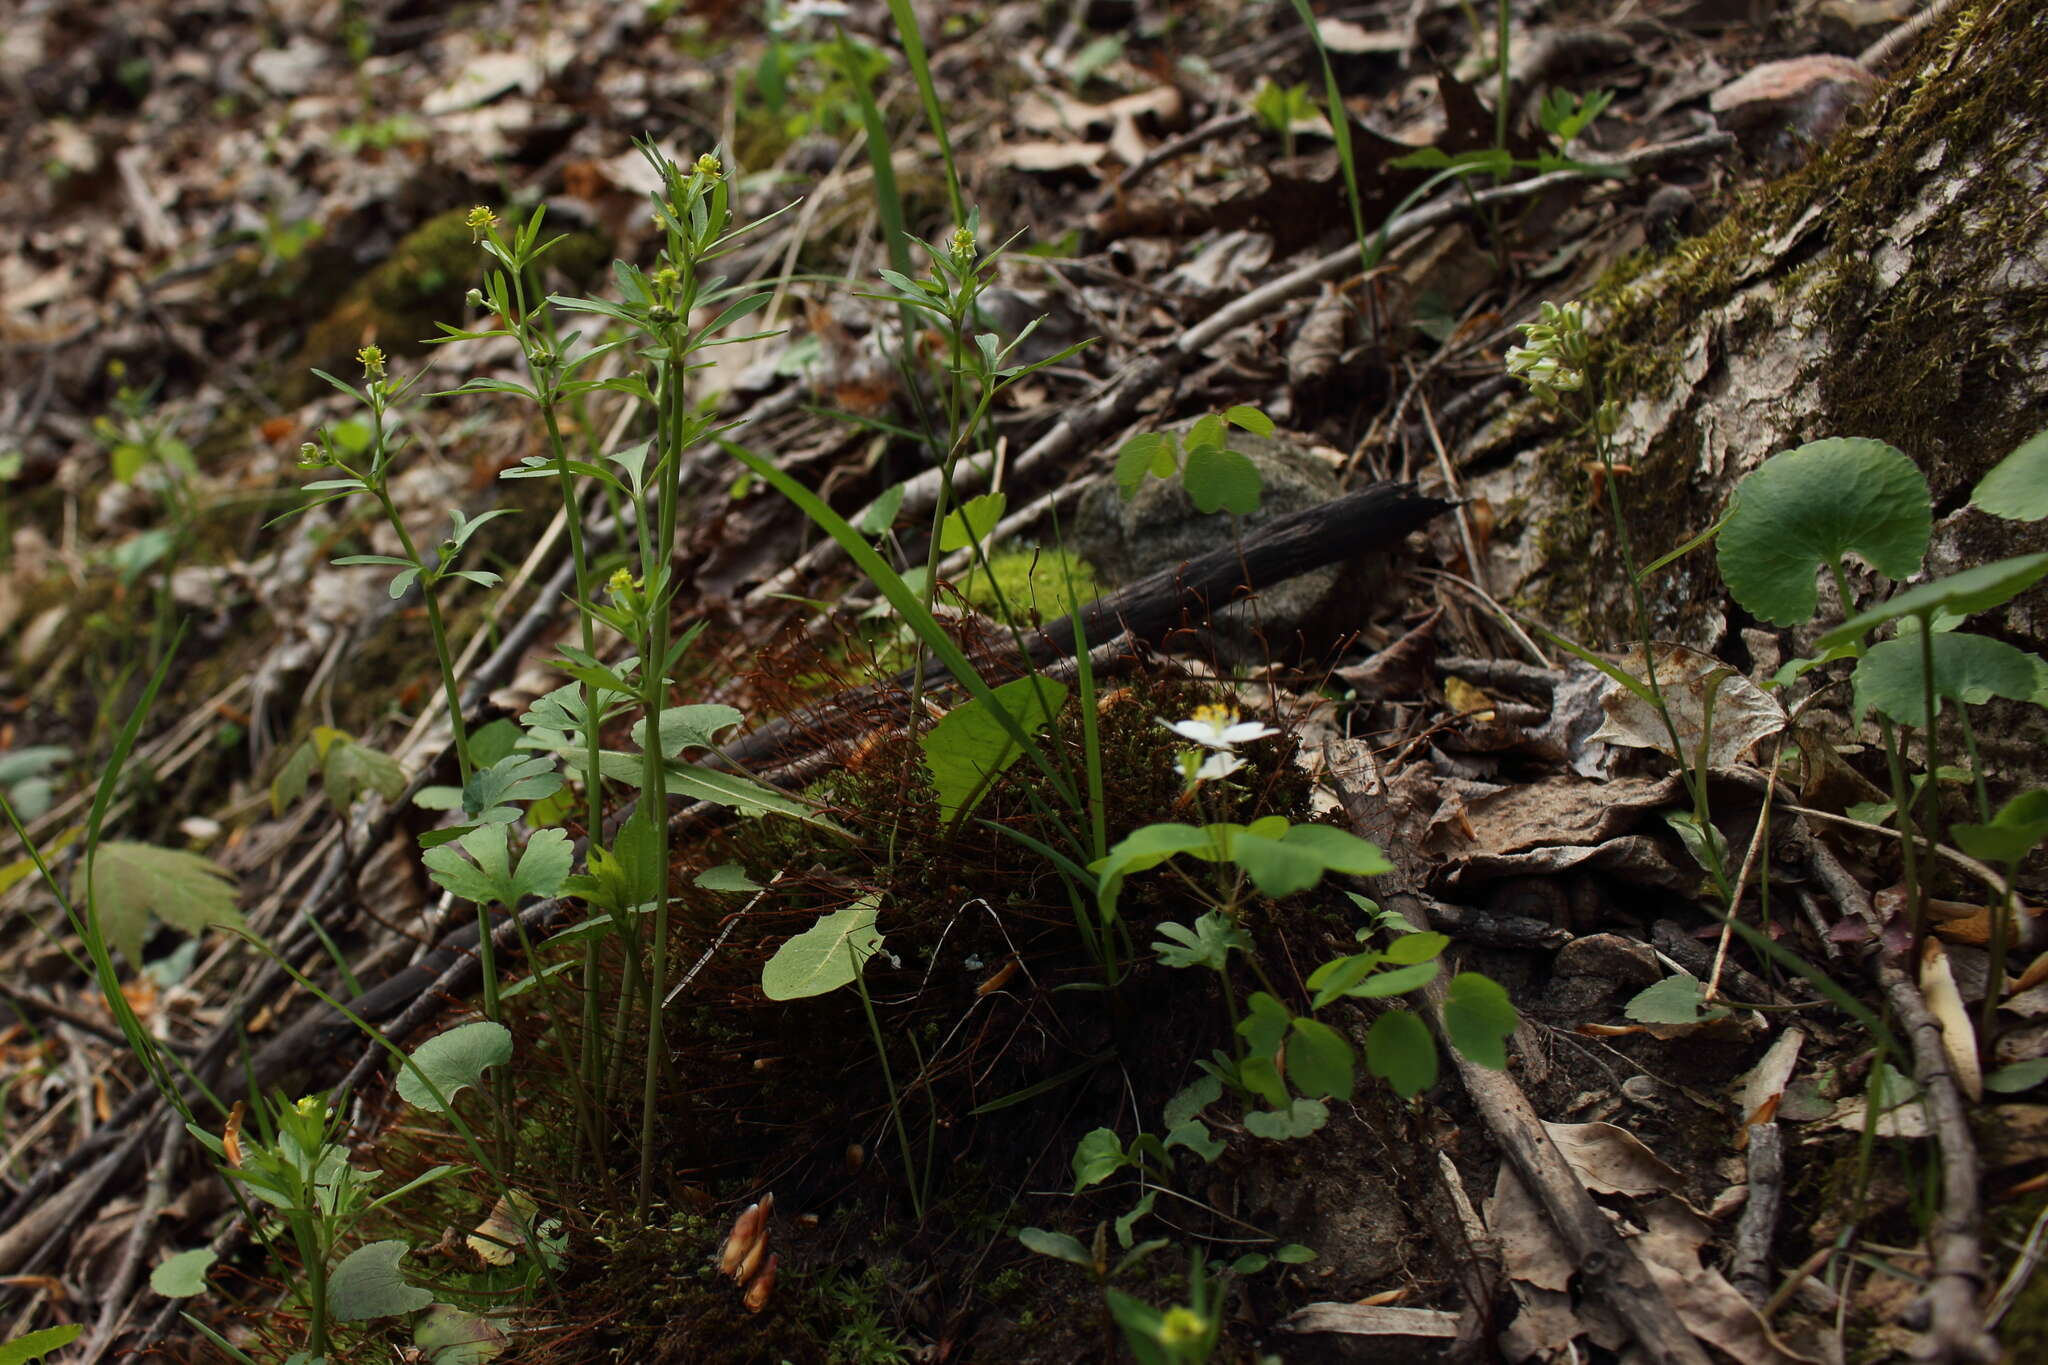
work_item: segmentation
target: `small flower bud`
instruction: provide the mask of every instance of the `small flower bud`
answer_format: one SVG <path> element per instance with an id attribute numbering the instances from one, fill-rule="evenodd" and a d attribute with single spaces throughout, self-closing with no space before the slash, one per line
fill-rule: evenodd
<path id="1" fill-rule="evenodd" d="M 658 327 L 664 327 L 674 324 L 679 317 L 673 309 L 663 306 L 659 306 L 650 310 L 648 316 L 649 322 Z"/>
<path id="2" fill-rule="evenodd" d="M 715 155 L 707 153 L 698 158 L 695 167 L 696 173 L 715 181 L 723 178 L 723 168 L 720 159 Z"/>
<path id="3" fill-rule="evenodd" d="M 768 1304 L 776 1285 L 779 1256 L 771 1255 L 760 1272 L 747 1287 L 742 1303 L 749 1312 L 758 1313 Z"/>
<path id="4" fill-rule="evenodd" d="M 363 369 L 364 377 L 372 379 L 384 377 L 385 371 L 385 355 L 379 347 L 373 344 L 364 346 L 357 351 L 355 357 Z"/>
<path id="5" fill-rule="evenodd" d="M 654 271 L 651 278 L 657 287 L 665 291 L 672 291 L 679 287 L 681 282 L 681 273 L 674 266 L 663 266 Z"/>
<path id="6" fill-rule="evenodd" d="M 481 289 L 473 287 L 466 292 L 464 299 L 465 306 L 472 310 L 481 310 L 485 305 L 486 301 Z"/>
<path id="7" fill-rule="evenodd" d="M 305 442 L 300 447 L 298 465 L 305 469 L 316 469 L 324 467 L 328 462 L 325 454 L 318 445 L 312 442 Z"/>
<path id="8" fill-rule="evenodd" d="M 955 230 L 951 237 L 950 254 L 956 263 L 964 265 L 972 261 L 977 249 L 977 242 L 973 232 L 964 226 Z"/>

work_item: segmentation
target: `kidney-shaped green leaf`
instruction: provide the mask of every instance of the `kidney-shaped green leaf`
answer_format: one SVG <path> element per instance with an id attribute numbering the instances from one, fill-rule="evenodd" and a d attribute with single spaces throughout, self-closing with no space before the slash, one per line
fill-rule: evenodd
<path id="1" fill-rule="evenodd" d="M 410 1249 L 406 1242 L 393 1239 L 366 1244 L 350 1253 L 332 1271 L 328 1282 L 329 1306 L 334 1318 L 347 1323 L 412 1313 L 434 1301 L 432 1292 L 406 1283 L 398 1264 Z"/>
<path id="2" fill-rule="evenodd" d="M 1716 544 L 1720 571 L 1732 594 L 1746 610 L 1775 625 L 1795 625 L 1811 618 L 1817 605 L 1814 571 L 1853 552 L 1890 578 L 1901 579 L 1919 570 L 1931 532 L 1930 502 L 1925 479 L 1907 456 L 1886 443 L 1862 438 L 1832 438 L 1773 455 L 1741 482 Z"/>
<path id="3" fill-rule="evenodd" d="M 478 1084 L 485 1069 L 508 1062 L 514 1049 L 511 1032 L 501 1024 L 482 1020 L 465 1023 L 427 1040 L 411 1053 L 411 1064 L 401 1069 L 395 1085 L 399 1095 L 409 1103 L 432 1112 L 444 1112 L 442 1101 L 452 1102 L 460 1090 Z"/>

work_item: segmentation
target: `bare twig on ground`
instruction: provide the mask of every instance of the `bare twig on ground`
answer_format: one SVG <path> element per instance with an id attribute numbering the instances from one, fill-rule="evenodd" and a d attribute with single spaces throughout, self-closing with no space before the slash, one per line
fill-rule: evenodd
<path id="1" fill-rule="evenodd" d="M 1980 1165 L 1962 1093 L 1954 1077 L 1938 1024 L 1912 977 L 1889 952 L 1877 960 L 1877 981 L 1907 1037 L 1917 1086 L 1940 1152 L 1940 1200 L 1926 1239 L 1932 1266 L 1926 1289 L 1908 1312 L 1923 1335 L 1918 1358 L 1950 1365 L 1979 1365 L 2000 1359 L 1999 1347 L 1986 1329 L 1982 1297 L 1985 1279 L 1981 1240 Z M 1801 827 L 1795 827 L 1806 848 L 1810 864 L 1837 904 L 1866 923 L 1877 922 L 1868 894 L 1825 844 Z"/>
<path id="2" fill-rule="evenodd" d="M 1728 1280 L 1752 1305 L 1761 1308 L 1771 1295 L 1770 1255 L 1784 1194 L 1784 1147 L 1782 1130 L 1776 1122 L 1754 1124 L 1749 1128 L 1747 1198 L 1737 1224 Z"/>

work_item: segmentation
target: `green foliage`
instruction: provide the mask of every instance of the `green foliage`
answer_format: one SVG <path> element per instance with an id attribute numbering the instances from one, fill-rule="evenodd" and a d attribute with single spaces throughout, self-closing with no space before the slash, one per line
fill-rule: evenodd
<path id="1" fill-rule="evenodd" d="M 1373 1074 L 1385 1080 L 1404 1099 L 1410 1099 L 1435 1083 L 1438 1067 L 1435 1045 L 1424 1022 L 1408 1010 L 1395 1009 L 1375 1019 L 1368 1033 L 1366 1045 L 1366 1062 Z"/>
<path id="2" fill-rule="evenodd" d="M 344 815 L 365 792 L 375 792 L 391 803 L 401 796 L 408 781 L 397 761 L 359 742 L 343 730 L 317 725 L 307 739 L 292 751 L 272 783 L 271 800 L 273 815 L 281 818 L 285 809 L 299 801 L 316 772 L 320 777 L 323 791 L 338 814 Z"/>
<path id="3" fill-rule="evenodd" d="M 175 1298 L 192 1297 L 205 1292 L 207 1288 L 206 1273 L 218 1258 L 211 1247 L 204 1246 L 175 1253 L 152 1269 L 149 1282 L 153 1291 L 161 1296 Z"/>
<path id="4" fill-rule="evenodd" d="M 875 928 L 877 905 L 871 896 L 820 918 L 812 927 L 784 942 L 763 968 L 762 989 L 770 1000 L 793 1000 L 824 994 L 853 982 L 870 958 L 879 951 L 884 938 Z"/>
<path id="5" fill-rule="evenodd" d="M 1043 731 L 1067 699 L 1067 687 L 1051 679 L 1026 675 L 992 689 L 986 698 L 973 698 L 949 712 L 919 739 L 925 765 L 932 778 L 941 819 L 950 822 L 962 818 L 984 797 L 995 780 L 1021 756 L 1024 750 L 1013 737 L 1018 731 L 1031 736 Z"/>
<path id="6" fill-rule="evenodd" d="M 1975 706 L 1996 697 L 2025 701 L 2041 694 L 2048 683 L 2048 663 L 2000 640 L 1970 634 L 1933 631 L 1923 642 L 1918 632 L 1872 646 L 1858 662 L 1853 675 L 1858 713 L 1873 707 L 1900 724 L 1911 725 L 1925 720 L 1925 697 L 1930 687 L 1937 700 Z M 1924 666 L 1923 645 L 1933 659 L 1931 677 Z"/>
<path id="7" fill-rule="evenodd" d="M 1705 1006 L 1703 984 L 1695 977 L 1682 972 L 1659 981 L 1630 998 L 1624 1010 L 1628 1017 L 1642 1023 L 1657 1025 L 1691 1025 L 1726 1016 L 1728 1012 L 1724 1006 Z"/>
<path id="8" fill-rule="evenodd" d="M 514 1045 L 510 1031 L 499 1023 L 475 1019 L 430 1038 L 411 1053 L 409 1064 L 400 1069 L 395 1087 L 400 1097 L 416 1107 L 443 1114 L 462 1090 L 479 1085 L 486 1070 L 510 1062 Z"/>
<path id="9" fill-rule="evenodd" d="M 49 809 L 54 800 L 54 770 L 68 758 L 70 751 L 62 746 L 25 746 L 0 754 L 0 792 L 23 822 L 35 821 Z"/>
<path id="10" fill-rule="evenodd" d="M 1169 478 L 1179 469 L 1190 500 L 1205 515 L 1225 509 L 1236 515 L 1247 515 L 1257 510 L 1263 488 L 1259 472 L 1246 455 L 1228 447 L 1227 425 L 1269 438 L 1276 427 L 1264 413 L 1247 405 L 1236 405 L 1219 416 L 1213 413 L 1195 421 L 1183 439 L 1168 430 L 1142 433 L 1127 440 L 1118 453 L 1114 476 L 1126 500 L 1134 496 L 1147 477 Z"/>
<path id="11" fill-rule="evenodd" d="M 1816 609 L 1815 569 L 1836 568 L 1853 552 L 1893 579 L 1904 579 L 1918 570 L 1929 540 L 1932 522 L 1925 479 L 1905 454 L 1878 440 L 1838 438 L 1812 442 L 1767 460 L 1740 483 L 1716 544 L 1720 571 L 1736 601 L 1760 619 L 1783 626 L 1808 620 Z"/>
<path id="12" fill-rule="evenodd" d="M 565 831 L 545 828 L 531 833 L 514 867 L 511 862 L 508 831 L 504 824 L 484 824 L 470 830 L 457 841 L 425 850 L 421 857 L 434 881 L 452 894 L 481 906 L 496 904 L 514 907 L 526 896 L 550 897 L 559 893 L 573 865 L 573 853 Z"/>
<path id="13" fill-rule="evenodd" d="M 244 926 L 232 877 L 211 860 L 196 853 L 122 841 L 104 841 L 99 844 L 79 874 L 73 897 L 88 902 L 108 942 L 139 968 L 147 923 L 151 916 L 195 936 L 211 926 L 240 931 Z M 90 894 L 86 894 L 87 868 L 90 872 Z"/>
<path id="14" fill-rule="evenodd" d="M 2018 447 L 1980 480 L 1970 499 L 1971 505 L 2000 518 L 2028 521 L 2048 518 L 2048 430 L 2044 430 Z"/>
<path id="15" fill-rule="evenodd" d="M 407 1242 L 393 1239 L 364 1244 L 349 1253 L 332 1271 L 329 1286 L 331 1311 L 338 1322 L 357 1322 L 407 1314 L 424 1308 L 434 1300 L 432 1292 L 407 1283 L 399 1263 L 411 1248 Z"/>
<path id="16" fill-rule="evenodd" d="M 0 1345 L 0 1365 L 29 1365 L 70 1344 L 83 1332 L 83 1325 L 74 1323 L 30 1332 Z"/>
<path id="17" fill-rule="evenodd" d="M 1857 615 L 1819 636 L 1814 647 L 1823 651 L 1861 640 L 1878 626 L 1916 614 L 1933 618 L 1938 612 L 1957 619 L 1985 611 L 2011 600 L 2048 574 L 2048 552 L 2014 557 L 1975 567 L 1908 589 Z"/>
<path id="18" fill-rule="evenodd" d="M 1981 824 L 1960 824 L 1952 827 L 1951 834 L 1966 853 L 1983 860 L 2016 863 L 2048 837 L 2048 791 L 2036 789 L 2019 794 L 2006 803 L 1992 820 Z"/>

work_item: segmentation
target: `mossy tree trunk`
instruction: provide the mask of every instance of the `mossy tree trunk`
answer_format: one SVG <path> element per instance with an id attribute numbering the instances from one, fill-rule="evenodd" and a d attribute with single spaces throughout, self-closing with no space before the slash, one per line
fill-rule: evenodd
<path id="1" fill-rule="evenodd" d="M 1623 486 L 1635 547 L 1646 560 L 1682 543 L 1719 516 L 1735 483 L 1772 453 L 1824 436 L 1869 436 L 1902 448 L 1926 472 L 1938 518 L 1927 567 L 1935 575 L 2005 555 L 2048 549 L 2048 526 L 2004 522 L 1963 506 L 1972 485 L 2017 444 L 2048 426 L 2048 7 L 2035 0 L 1987 0 L 1962 9 L 1924 38 L 1894 79 L 1804 169 L 1751 193 L 1718 225 L 1660 258 L 1618 269 L 1596 292 L 1597 372 L 1625 410 L 1616 448 L 1633 469 Z M 1496 507 L 1515 506 L 1494 584 L 1597 645 L 1620 645 L 1634 636 L 1604 505 L 1588 499 L 1584 445 L 1554 441 L 1474 484 Z M 1657 634 L 1742 659 L 1747 648 L 1800 647 L 1803 638 L 1766 642 L 1729 598 L 1708 553 L 1695 553 L 1658 576 L 1649 595 Z M 2048 722 L 2026 707 L 1992 757 L 2010 778 L 2048 785 Z M 2033 651 L 2048 645 L 2048 589 L 2038 588 L 1976 625 Z"/>

